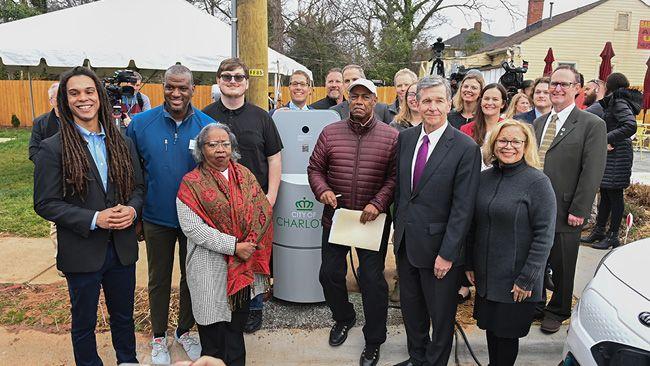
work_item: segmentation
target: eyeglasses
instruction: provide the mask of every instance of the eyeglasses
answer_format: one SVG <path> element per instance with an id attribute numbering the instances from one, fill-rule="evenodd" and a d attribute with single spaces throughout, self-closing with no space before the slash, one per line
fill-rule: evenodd
<path id="1" fill-rule="evenodd" d="M 366 102 L 371 101 L 374 94 L 360 94 L 362 95 L 355 94 L 351 94 L 350 93 L 349 98 L 351 101 L 355 101 L 361 98 Z"/>
<path id="2" fill-rule="evenodd" d="M 406 92 L 406 97 L 409 98 L 416 98 L 417 94 L 416 92 L 408 92 L 407 94 Z"/>
<path id="3" fill-rule="evenodd" d="M 303 88 L 308 86 L 309 84 L 305 82 L 290 82 L 289 85 L 295 87 L 299 87 L 297 86 L 303 87 Z"/>
<path id="4" fill-rule="evenodd" d="M 214 150 L 215 150 L 219 147 L 223 147 L 225 149 L 229 149 L 231 146 L 231 142 L 227 141 L 210 141 L 203 144 L 209 149 Z"/>
<path id="5" fill-rule="evenodd" d="M 566 89 L 573 85 L 577 84 L 579 83 L 571 82 L 555 82 L 553 81 L 549 84 L 551 89 L 555 89 L 558 85 L 559 86 L 563 89 Z"/>
<path id="6" fill-rule="evenodd" d="M 234 79 L 237 82 L 242 82 L 245 78 L 246 80 L 246 75 L 240 74 L 230 75 L 232 74 L 221 74 L 220 77 L 221 80 L 225 82 L 230 82 Z"/>
<path id="7" fill-rule="evenodd" d="M 507 144 L 510 144 L 513 148 L 517 149 L 521 148 L 526 141 L 516 140 L 517 139 L 513 140 L 497 139 L 496 142 L 497 147 L 503 148 L 509 145 Z"/>

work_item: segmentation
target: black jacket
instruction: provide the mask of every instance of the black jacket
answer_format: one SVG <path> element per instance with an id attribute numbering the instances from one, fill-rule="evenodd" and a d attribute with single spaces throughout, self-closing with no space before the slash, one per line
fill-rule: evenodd
<path id="1" fill-rule="evenodd" d="M 534 108 L 530 110 L 530 111 L 522 113 L 516 114 L 513 118 L 517 120 L 532 124 L 535 119 L 537 118 L 536 115 L 535 109 Z"/>
<path id="2" fill-rule="evenodd" d="M 636 115 L 641 111 L 642 95 L 639 91 L 621 88 L 613 92 L 604 98 L 599 102 L 604 110 L 604 118 L 607 130 L 607 143 L 613 146 L 614 150 L 608 151 L 605 170 L 601 185 L 601 188 L 610 189 L 622 189 L 630 186 L 630 179 L 633 160 L 633 151 L 630 137 L 636 132 L 637 127 L 636 120 Z"/>
<path id="3" fill-rule="evenodd" d="M 334 106 L 337 105 L 337 101 L 334 99 L 330 98 L 327 96 L 315 102 L 308 106 L 312 109 L 320 110 L 324 110 L 329 109 Z"/>
<path id="4" fill-rule="evenodd" d="M 89 230 L 95 213 L 117 205 L 114 185 L 109 181 L 105 191 L 99 173 L 88 148 L 83 148 L 89 161 L 90 171 L 87 178 L 87 191 L 83 199 L 77 195 L 63 197 L 62 160 L 61 134 L 57 134 L 41 142 L 39 151 L 34 157 L 35 168 L 34 173 L 34 210 L 41 217 L 56 224 L 58 244 L 57 259 L 57 268 L 64 272 L 94 272 L 99 270 L 104 263 L 108 244 L 111 236 L 121 265 L 130 265 L 138 260 L 138 246 L 134 225 L 122 230 L 108 230 L 98 227 L 94 230 Z M 125 205 L 135 208 L 138 217 L 141 217 L 145 187 L 138 154 L 132 141 L 125 136 L 131 155 L 131 161 L 134 170 L 135 188 Z"/>
<path id="5" fill-rule="evenodd" d="M 33 161 L 34 157 L 38 151 L 41 141 L 51 137 L 59 131 L 59 121 L 53 109 L 50 112 L 42 114 L 34 120 L 29 144 L 29 159 Z"/>

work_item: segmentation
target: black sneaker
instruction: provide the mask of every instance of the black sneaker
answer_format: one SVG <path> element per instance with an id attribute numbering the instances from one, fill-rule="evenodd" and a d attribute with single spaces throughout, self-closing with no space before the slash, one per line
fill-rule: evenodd
<path id="1" fill-rule="evenodd" d="M 248 318 L 246 323 L 244 327 L 244 332 L 249 333 L 253 333 L 260 329 L 262 324 L 263 317 L 262 310 L 250 310 Z"/>

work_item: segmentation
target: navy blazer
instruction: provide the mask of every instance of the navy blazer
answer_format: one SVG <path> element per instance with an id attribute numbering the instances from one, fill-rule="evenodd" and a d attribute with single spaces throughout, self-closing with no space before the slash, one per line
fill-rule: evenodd
<path id="1" fill-rule="evenodd" d="M 417 187 L 411 188 L 411 169 L 416 145 L 422 129 L 421 125 L 401 131 L 398 138 L 397 181 L 395 192 L 394 249 L 396 255 L 402 245 L 406 245 L 406 253 L 411 264 L 418 268 L 433 268 L 435 260 L 438 255 L 458 265 L 464 261 L 464 241 L 473 215 L 481 168 L 481 155 L 479 146 L 468 136 L 449 124 L 428 159 Z"/>
<path id="2" fill-rule="evenodd" d="M 534 108 L 530 110 L 530 111 L 522 113 L 516 114 L 513 118 L 517 120 L 532 124 L 536 117 L 535 109 Z"/>

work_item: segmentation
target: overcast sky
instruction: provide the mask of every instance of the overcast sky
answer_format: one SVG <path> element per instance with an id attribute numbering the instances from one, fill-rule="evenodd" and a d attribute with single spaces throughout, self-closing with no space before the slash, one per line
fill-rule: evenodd
<path id="1" fill-rule="evenodd" d="M 527 10 L 528 0 L 509 0 L 513 3 L 517 5 L 519 12 L 523 15 L 513 21 L 508 14 L 507 10 L 503 8 L 493 11 L 488 12 L 483 16 L 492 21 L 489 23 L 483 22 L 482 30 L 487 33 L 498 36 L 504 36 L 509 35 L 525 27 Z M 450 22 L 436 29 L 432 29 L 431 32 L 433 37 L 442 36 L 445 40 L 459 33 L 461 28 L 471 28 L 475 22 L 480 20 L 478 16 L 474 14 L 469 14 L 465 16 L 458 11 L 451 10 L 444 14 L 449 18 Z M 553 14 L 556 15 L 596 1 L 594 0 L 545 0 L 544 5 L 544 18 L 549 17 L 550 7 L 550 2 L 554 1 L 553 10 Z M 499 0 L 485 0 L 487 3 L 496 5 L 500 4 Z"/>

